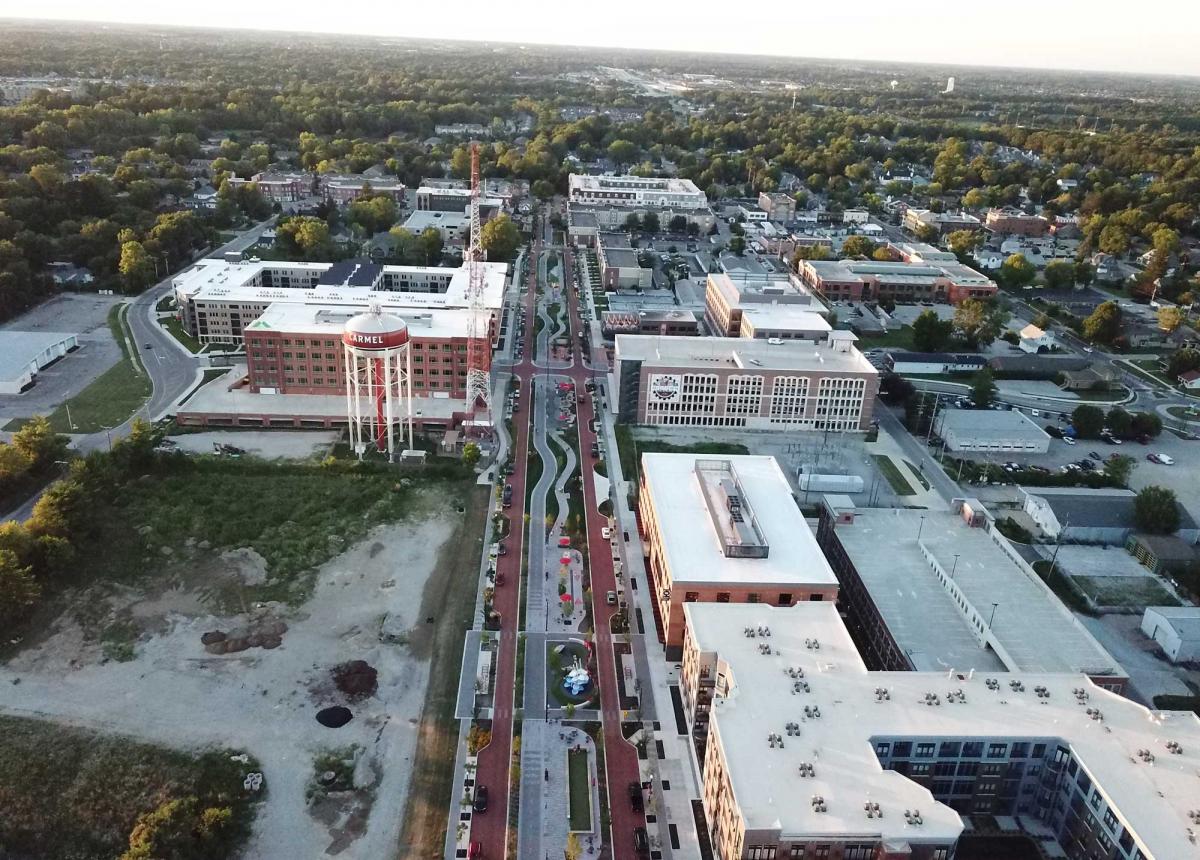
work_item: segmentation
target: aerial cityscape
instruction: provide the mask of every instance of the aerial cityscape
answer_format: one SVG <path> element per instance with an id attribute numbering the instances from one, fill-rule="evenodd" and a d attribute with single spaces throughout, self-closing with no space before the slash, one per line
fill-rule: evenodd
<path id="1" fill-rule="evenodd" d="M 64 20 L 0 20 L 0 860 L 392 860 L 1200 860 L 1200 313 L 1200 78 L 1096 41 L 1094 63 L 980 49 L 979 64 L 833 58 L 838 42 L 760 54 L 690 50 L 645 48 L 656 8 L 627 44 L 603 48 L 607 23 L 576 46 L 497 33 L 434 38 L 422 11 L 410 36 L 238 29 L 134 5 L 101 24 L 61 2 L 46 12 Z M 915 57 L 935 58 L 945 22 Z M 518 2 L 516 22 L 544 14 Z"/>

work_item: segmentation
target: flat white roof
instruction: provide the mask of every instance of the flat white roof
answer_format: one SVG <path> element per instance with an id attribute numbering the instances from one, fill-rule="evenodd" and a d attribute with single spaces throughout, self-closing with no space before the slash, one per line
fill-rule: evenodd
<path id="1" fill-rule="evenodd" d="M 699 337 L 619 334 L 615 339 L 615 360 L 637 360 L 651 366 L 774 371 L 851 372 L 874 375 L 879 373 L 858 350 L 841 338 L 817 344 L 794 341 L 772 344 L 763 339 Z"/>
<path id="2" fill-rule="evenodd" d="M 45 351 L 77 336 L 71 333 L 0 330 L 0 379 L 18 379 L 31 370 L 31 366 Z"/>
<path id="3" fill-rule="evenodd" d="M 278 302 L 271 305 L 253 322 L 246 326 L 246 331 L 264 330 L 331 335 L 340 337 L 346 321 L 353 316 L 366 310 L 368 304 L 332 306 Z M 401 306 L 391 307 L 386 303 L 380 303 L 384 310 L 406 321 L 412 337 L 440 338 L 467 337 L 471 312 L 466 309 L 417 309 Z"/>
<path id="4" fill-rule="evenodd" d="M 449 280 L 445 292 L 425 292 L 417 290 L 389 290 L 373 291 L 368 287 L 320 285 L 314 288 L 253 286 L 250 282 L 261 275 L 264 269 L 322 273 L 334 265 L 329 263 L 258 261 L 229 262 L 218 259 L 203 259 L 172 280 L 176 293 L 200 301 L 255 302 L 269 303 L 279 301 L 302 304 L 355 305 L 378 301 L 390 307 L 437 308 L 468 307 L 467 288 L 469 284 L 468 268 L 382 266 L 384 274 L 401 275 L 416 283 L 430 279 Z M 485 261 L 485 287 L 483 301 L 485 308 L 494 309 L 501 307 L 507 279 L 508 263 Z"/>
<path id="5" fill-rule="evenodd" d="M 940 435 L 945 436 L 947 432 L 953 432 L 959 435 L 969 434 L 1002 437 L 1009 439 L 1023 439 L 1041 442 L 1049 439 L 1048 434 L 1030 418 L 1017 410 L 981 409 L 967 409 L 945 408 L 938 412 L 935 429 Z"/>
<path id="6" fill-rule="evenodd" d="M 809 309 L 808 305 L 782 304 L 746 304 L 741 307 L 743 323 L 748 321 L 753 328 L 793 331 L 816 332 L 830 332 L 832 327 L 823 315 Z"/>
<path id="7" fill-rule="evenodd" d="M 469 216 L 464 212 L 456 212 L 425 210 L 415 210 L 408 217 L 402 226 L 410 230 L 421 230 L 431 227 L 460 228 L 469 223 Z"/>
<path id="8" fill-rule="evenodd" d="M 787 608 L 753 604 L 687 603 L 684 607 L 688 628 L 701 651 L 714 652 L 730 668 L 731 692 L 713 700 L 710 724 L 721 740 L 736 800 L 749 829 L 781 829 L 783 838 L 902 839 L 917 842 L 957 838 L 963 827 L 958 814 L 904 775 L 882 768 L 874 750 L 875 739 L 1027 740 L 1047 743 L 1050 758 L 1061 740 L 1133 833 L 1148 858 L 1196 857 L 1189 813 L 1200 805 L 1200 718 L 1190 712 L 1157 712 L 1100 688 L 1078 674 L 867 672 L 832 604 L 806 603 Z M 794 695 L 787 669 L 802 668 L 810 690 Z M 746 628 L 769 627 L 770 637 L 746 637 Z M 882 817 L 866 818 L 865 803 L 879 803 Z M 824 797 L 827 812 L 814 812 L 811 797 Z M 922 824 L 907 824 L 905 810 L 919 811 Z M 813 764 L 814 777 L 799 777 L 801 763 Z M 1168 740 L 1180 742 L 1183 752 L 1174 755 L 1165 747 Z M 784 746 L 768 746 L 768 733 L 780 734 Z M 820 717 L 805 716 L 804 706 L 819 707 Z M 785 733 L 789 721 L 799 725 L 799 735 Z M 1138 755 L 1142 749 L 1154 754 L 1151 764 Z M 939 697 L 937 706 L 925 702 L 928 694 Z"/>
<path id="9" fill-rule="evenodd" d="M 917 668 L 993 669 L 998 663 L 1012 671 L 1089 673 L 1125 677 L 1124 670 L 1024 562 L 1018 562 L 985 527 L 969 527 L 958 514 L 929 510 L 859 508 L 853 524 L 836 524 L 834 532 L 900 648 L 909 654 Z M 943 569 L 948 585 L 934 569 L 933 562 Z M 967 605 L 958 604 L 959 595 Z"/>
<path id="10" fill-rule="evenodd" d="M 749 455 L 715 456 L 688 454 L 648 453 L 641 455 L 644 480 L 661 533 L 664 555 L 673 583 L 794 584 L 837 586 L 837 580 L 791 494 L 786 478 L 774 457 Z M 721 536 L 705 501 L 704 488 L 696 471 L 696 461 L 718 461 L 732 465 L 745 498 L 756 517 L 759 530 L 770 550 L 766 558 L 730 558 L 724 554 Z"/>

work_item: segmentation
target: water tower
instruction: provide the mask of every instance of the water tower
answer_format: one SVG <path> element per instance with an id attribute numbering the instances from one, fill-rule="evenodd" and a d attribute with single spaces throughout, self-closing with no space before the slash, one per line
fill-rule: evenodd
<path id="1" fill-rule="evenodd" d="M 351 318 L 346 322 L 342 336 L 344 357 L 347 405 L 352 448 L 361 460 L 371 442 L 391 460 L 396 459 L 401 449 L 413 449 L 412 400 L 410 337 L 405 320 L 383 313 L 378 304 L 372 304 L 367 311 Z M 398 431 L 402 437 L 406 431 L 406 445 L 397 448 Z"/>

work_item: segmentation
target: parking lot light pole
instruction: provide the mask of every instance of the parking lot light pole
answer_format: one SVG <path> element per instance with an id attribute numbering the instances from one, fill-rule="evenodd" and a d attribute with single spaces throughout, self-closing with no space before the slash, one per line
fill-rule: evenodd
<path id="1" fill-rule="evenodd" d="M 993 623 L 996 610 L 999 604 L 998 602 L 994 602 L 990 605 L 992 606 L 992 610 L 990 615 L 988 624 L 989 630 L 991 630 Z"/>

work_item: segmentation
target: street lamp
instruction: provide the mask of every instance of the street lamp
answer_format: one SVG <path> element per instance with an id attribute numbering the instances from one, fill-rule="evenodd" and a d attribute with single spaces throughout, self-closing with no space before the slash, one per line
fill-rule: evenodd
<path id="1" fill-rule="evenodd" d="M 957 563 L 960 557 L 960 554 L 954 554 L 954 561 L 952 567 L 951 575 L 950 579 L 954 581 L 956 569 Z"/>
<path id="2" fill-rule="evenodd" d="M 925 515 L 920 515 L 920 522 L 918 532 L 916 539 L 919 543 L 923 529 L 923 525 L 926 518 Z"/>
<path id="3" fill-rule="evenodd" d="M 988 626 L 989 630 L 991 630 L 997 608 L 999 604 L 998 602 L 991 603 L 992 609 L 989 619 Z"/>

